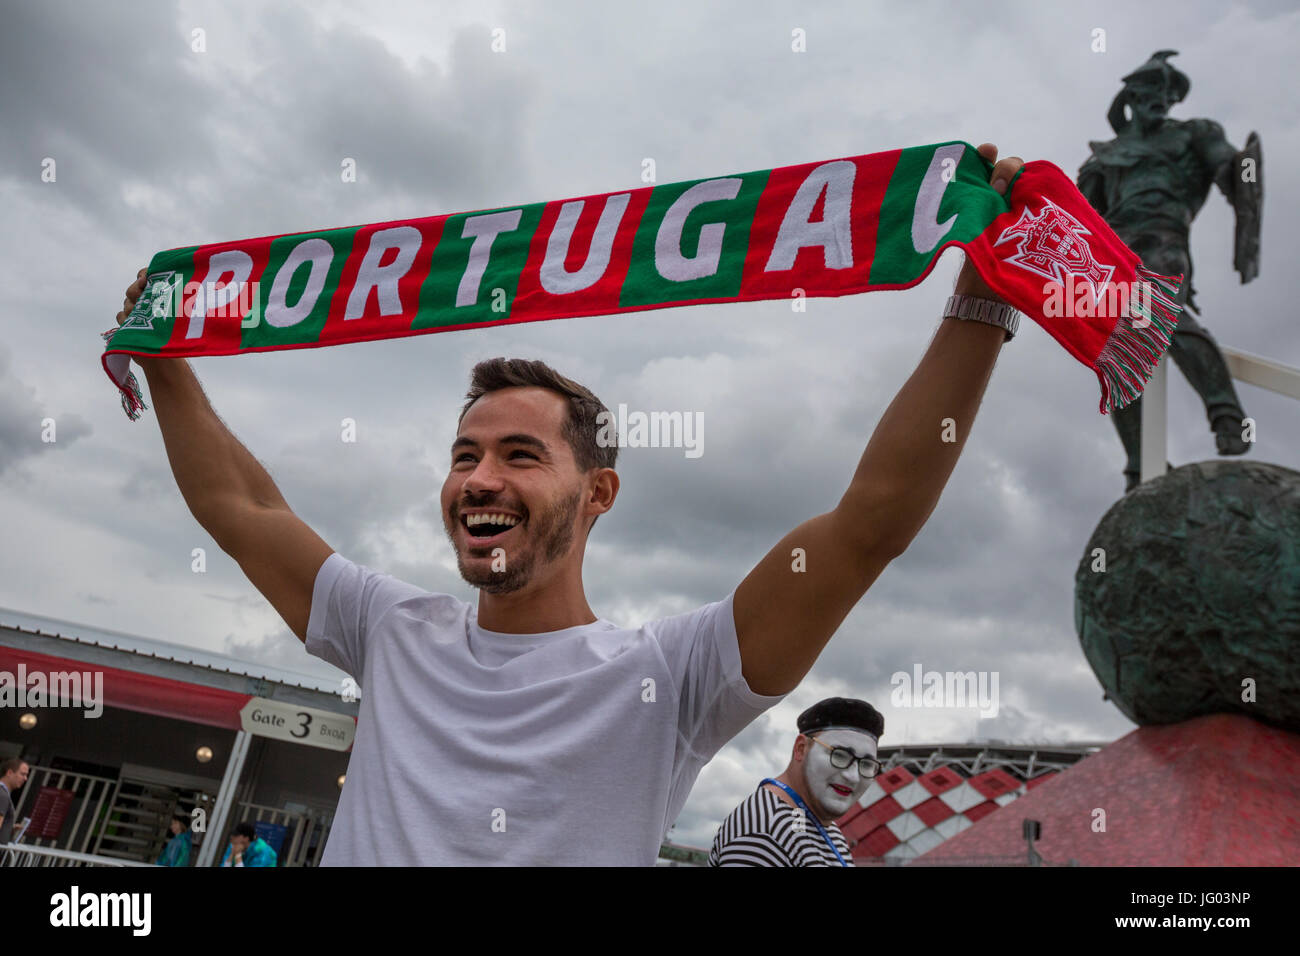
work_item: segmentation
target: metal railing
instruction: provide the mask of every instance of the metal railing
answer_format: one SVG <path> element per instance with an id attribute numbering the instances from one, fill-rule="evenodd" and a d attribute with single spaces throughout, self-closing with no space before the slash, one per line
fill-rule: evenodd
<path id="1" fill-rule="evenodd" d="M 707 867 L 709 859 L 709 851 L 700 848 L 687 846 L 664 841 L 661 845 L 655 865 L 690 866 Z"/>
<path id="2" fill-rule="evenodd" d="M 48 847 L 12 843 L 0 845 L 0 866 L 7 867 L 139 867 L 152 865 L 143 863 Z"/>
<path id="3" fill-rule="evenodd" d="M 44 787 L 73 791 L 74 795 L 69 812 L 70 824 L 66 820 L 58 839 L 42 840 L 29 836 L 24 846 L 42 846 L 85 854 L 96 837 L 117 783 L 114 779 L 36 766 L 32 766 L 15 809 L 15 820 L 22 820 L 24 816 L 30 816 L 37 796 Z"/>
<path id="4" fill-rule="evenodd" d="M 277 859 L 277 867 L 292 867 L 317 864 L 334 816 L 333 811 L 313 810 L 303 813 L 245 802 L 236 805 L 232 822 L 270 823 L 286 826 L 286 845 L 282 846 Z M 317 856 L 309 860 L 313 845 Z"/>
<path id="5" fill-rule="evenodd" d="M 0 846 L 0 865 L 27 866 L 150 866 L 158 852 L 153 844 L 137 853 L 123 853 L 120 844 L 145 842 L 142 838 L 154 834 L 164 843 L 169 834 L 163 834 L 176 801 L 170 801 L 166 812 L 161 814 L 158 826 L 136 834 L 141 827 L 115 818 L 115 809 L 124 787 L 149 785 L 149 781 L 130 778 L 116 779 L 32 765 L 29 779 L 17 796 L 15 811 L 16 821 L 32 816 L 37 797 L 45 787 L 73 793 L 66 817 L 56 839 L 42 838 L 29 833 L 19 839 L 23 842 Z M 243 821 L 279 824 L 286 828 L 286 839 L 277 858 L 279 868 L 317 865 L 334 816 L 333 810 L 311 809 L 304 813 L 239 801 L 233 809 L 229 825 Z M 186 807 L 203 806 L 210 824 L 213 817 L 213 795 L 190 790 L 170 788 Z M 194 858 L 207 833 L 197 832 L 194 836 Z M 219 860 L 229 834 L 217 834 L 223 838 L 213 865 Z M 141 861 L 141 854 L 150 858 Z"/>

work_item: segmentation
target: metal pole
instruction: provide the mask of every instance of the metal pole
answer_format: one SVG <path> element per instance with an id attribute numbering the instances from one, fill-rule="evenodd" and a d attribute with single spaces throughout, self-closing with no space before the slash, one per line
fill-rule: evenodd
<path id="1" fill-rule="evenodd" d="M 1162 357 L 1153 374 L 1143 390 L 1141 413 L 1140 482 L 1144 483 L 1165 474 L 1167 465 L 1167 357 Z"/>
<path id="2" fill-rule="evenodd" d="M 1142 394 L 1140 482 L 1145 482 L 1165 474 L 1167 463 L 1167 370 L 1168 358 L 1166 354 L 1161 360 Z M 1300 399 L 1300 370 L 1267 358 L 1220 345 L 1219 347 L 1232 378 L 1293 398 Z"/>
<path id="3" fill-rule="evenodd" d="M 241 729 L 237 733 L 208 824 L 208 828 L 195 866 L 204 867 L 213 866 L 225 829 L 225 825 L 248 750 L 251 735 Z"/>
<path id="4" fill-rule="evenodd" d="M 90 794 L 96 789 L 95 785 L 97 781 L 86 775 L 77 774 L 73 789 L 80 789 L 81 781 L 85 780 L 87 784 L 85 794 L 80 796 L 78 813 L 69 832 L 67 849 L 73 850 L 73 842 L 80 829 L 85 813 L 90 801 Z M 89 833 L 82 840 L 82 850 L 89 838 Z"/>
<path id="5" fill-rule="evenodd" d="M 1041 835 L 1041 823 L 1027 818 L 1022 821 L 1022 834 L 1027 843 L 1028 856 L 1027 861 L 1029 866 L 1033 867 L 1043 865 L 1043 857 L 1035 850 L 1034 843 L 1035 839 Z"/>
<path id="6" fill-rule="evenodd" d="M 1296 399 L 1300 399 L 1300 370 L 1263 357 L 1226 347 L 1219 346 L 1232 378 Z"/>
<path id="7" fill-rule="evenodd" d="M 104 833 L 111 821 L 113 807 L 121 787 L 121 776 L 113 782 L 112 794 L 109 798 L 108 809 L 102 820 L 97 819 L 95 825 L 96 830 L 94 847 L 90 851 L 92 855 L 98 855 L 104 838 Z M 96 811 L 97 816 L 101 805 L 97 805 Z"/>

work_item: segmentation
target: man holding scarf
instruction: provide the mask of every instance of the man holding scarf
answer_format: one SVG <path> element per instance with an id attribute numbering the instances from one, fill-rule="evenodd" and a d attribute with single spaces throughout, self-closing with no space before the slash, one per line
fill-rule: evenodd
<path id="1" fill-rule="evenodd" d="M 933 511 L 962 451 L 1001 347 L 1015 332 L 1016 318 L 967 260 L 925 356 L 881 418 L 841 501 L 792 530 L 722 601 L 631 629 L 597 618 L 584 597 L 583 562 L 589 531 L 617 496 L 616 448 L 598 447 L 596 422 L 605 407 L 590 391 L 537 362 L 494 360 L 476 367 L 441 494 L 444 523 L 464 579 L 479 590 L 476 605 L 404 583 L 340 556 L 293 512 L 268 474 L 218 418 L 185 360 L 133 355 L 146 375 L 173 473 L 190 511 L 313 652 L 357 678 L 363 690 L 356 742 L 322 865 L 651 864 L 704 763 L 752 720 L 798 685 L 838 627 L 891 560 L 903 553 Z M 1024 163 L 984 144 L 993 190 L 1003 194 Z M 117 319 L 122 324 L 144 287 L 143 269 Z"/>

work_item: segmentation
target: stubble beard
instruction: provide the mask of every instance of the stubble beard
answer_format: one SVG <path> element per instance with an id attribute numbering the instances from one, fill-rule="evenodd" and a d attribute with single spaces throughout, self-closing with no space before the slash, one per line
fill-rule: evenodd
<path id="1" fill-rule="evenodd" d="M 560 499 L 530 519 L 530 530 L 536 540 L 533 546 L 522 553 L 506 554 L 505 568 L 501 571 L 468 565 L 464 554 L 456 546 L 453 529 L 447 530 L 456 552 L 459 573 L 468 584 L 490 594 L 509 594 L 522 589 L 531 581 L 538 562 L 538 553 L 545 564 L 562 558 L 574 540 L 574 525 L 583 495 L 578 491 L 570 497 Z M 492 557 L 490 549 L 472 547 L 468 548 L 470 558 Z"/>

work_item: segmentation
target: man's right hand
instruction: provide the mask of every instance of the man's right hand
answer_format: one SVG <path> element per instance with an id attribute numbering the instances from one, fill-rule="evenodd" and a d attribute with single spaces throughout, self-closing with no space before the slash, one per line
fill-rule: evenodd
<path id="1" fill-rule="evenodd" d="M 316 576 L 333 549 L 292 512 L 267 472 L 229 430 L 212 409 L 186 359 L 134 354 L 130 355 L 147 376 L 154 407 L 177 485 L 194 517 L 223 551 L 234 558 L 254 586 L 263 594 L 298 638 L 305 641 Z M 125 293 L 122 311 L 116 315 L 119 328 L 127 319 L 145 288 L 147 269 L 141 269 Z"/>
<path id="2" fill-rule="evenodd" d="M 135 280 L 126 290 L 122 311 L 117 314 L 116 319 L 117 324 L 121 326 L 134 308 L 136 303 L 144 288 L 148 269 L 140 269 Z"/>

